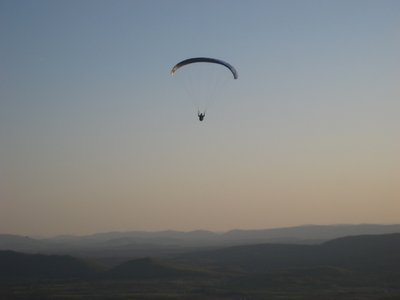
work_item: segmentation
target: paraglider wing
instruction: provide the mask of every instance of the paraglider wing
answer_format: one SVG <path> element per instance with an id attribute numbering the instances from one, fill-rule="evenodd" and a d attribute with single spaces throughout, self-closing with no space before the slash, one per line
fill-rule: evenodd
<path id="1" fill-rule="evenodd" d="M 171 75 L 174 75 L 177 70 L 182 67 L 189 64 L 196 63 L 204 62 L 207 63 L 212 63 L 219 64 L 223 66 L 224 66 L 230 70 L 234 78 L 235 79 L 239 78 L 237 72 L 233 66 L 226 62 L 218 59 L 202 57 L 198 57 L 196 58 L 190 58 L 182 61 L 177 64 L 173 67 L 171 71 Z"/>

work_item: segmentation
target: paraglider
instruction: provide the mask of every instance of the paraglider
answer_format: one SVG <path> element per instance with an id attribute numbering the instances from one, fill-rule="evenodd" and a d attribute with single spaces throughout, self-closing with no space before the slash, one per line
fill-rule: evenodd
<path id="1" fill-rule="evenodd" d="M 197 114 L 199 121 L 203 121 L 208 108 L 217 95 L 214 94 L 218 91 L 218 87 L 222 85 L 223 81 L 229 80 L 229 74 L 231 74 L 231 78 L 236 79 L 238 78 L 238 74 L 235 68 L 230 64 L 222 60 L 213 58 L 203 57 L 196 57 L 183 60 L 172 67 L 170 74 L 175 75 L 177 71 L 184 67 L 185 71 L 183 74 L 184 86 L 190 97 L 197 109 Z M 213 67 L 207 69 L 205 65 Z M 193 64 L 197 64 L 195 66 L 187 67 Z"/>

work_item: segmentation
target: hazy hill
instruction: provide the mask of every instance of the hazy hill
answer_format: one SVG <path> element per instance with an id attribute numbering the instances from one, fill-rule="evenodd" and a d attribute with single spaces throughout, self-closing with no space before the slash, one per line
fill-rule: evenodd
<path id="1" fill-rule="evenodd" d="M 31 238 L 26 236 L 22 236 L 7 234 L 0 234 L 0 250 L 6 250 L 25 251 L 29 251 L 32 249 L 41 249 L 45 248 L 47 244 L 44 242 L 40 240 Z"/>
<path id="2" fill-rule="evenodd" d="M 5 278 L 67 278 L 78 278 L 92 276 L 102 269 L 95 264 L 86 262 L 70 256 L 31 254 L 26 254 L 9 251 L 0 251 L 0 277 Z"/>

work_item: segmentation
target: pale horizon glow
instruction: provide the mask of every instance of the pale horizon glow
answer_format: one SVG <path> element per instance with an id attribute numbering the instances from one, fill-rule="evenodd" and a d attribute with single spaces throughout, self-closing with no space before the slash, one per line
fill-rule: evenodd
<path id="1" fill-rule="evenodd" d="M 46 236 L 62 234 L 85 234 L 114 231 L 203 230 L 257 229 L 295 226 L 305 224 L 400 224 L 400 1 L 312 1 L 160 1 L 5 1 L 0 3 L 0 193 L 0 233 Z M 180 60 L 196 56 L 217 57 L 230 63 L 238 70 L 239 78 L 230 84 L 208 112 L 204 122 L 199 123 L 193 103 L 183 93 L 176 76 L 170 76 L 171 67 Z"/>

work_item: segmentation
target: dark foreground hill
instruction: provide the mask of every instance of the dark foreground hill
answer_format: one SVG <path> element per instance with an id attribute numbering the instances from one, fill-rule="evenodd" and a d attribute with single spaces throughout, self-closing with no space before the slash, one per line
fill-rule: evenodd
<path id="1" fill-rule="evenodd" d="M 52 255 L 30 254 L 26 254 L 9 251 L 0 251 L 0 278 L 54 278 L 58 279 L 77 278 L 84 278 L 92 276 L 101 270 L 100 266 L 66 255 Z"/>
<path id="2" fill-rule="evenodd" d="M 257 245 L 238 246 L 215 250 L 203 251 L 196 252 L 184 255 L 178 258 L 179 262 L 195 265 L 205 265 L 211 268 L 225 270 L 234 270 L 247 273 L 264 273 L 278 270 L 303 269 L 307 268 L 330 267 L 355 271 L 360 272 L 382 272 L 386 273 L 391 272 L 400 274 L 400 234 L 390 234 L 386 235 L 370 235 L 349 237 L 341 238 L 318 245 L 261 244 Z"/>
<path id="3" fill-rule="evenodd" d="M 135 259 L 121 264 L 113 268 L 107 269 L 99 265 L 94 262 L 86 261 L 65 255 L 53 255 L 27 254 L 10 251 L 0 251 L 0 278 L 19 279 L 105 279 L 113 280 L 130 279 L 163 279 L 186 278 L 195 278 L 204 277 L 212 274 L 199 268 L 191 268 L 166 261 L 160 259 L 150 258 Z"/>

